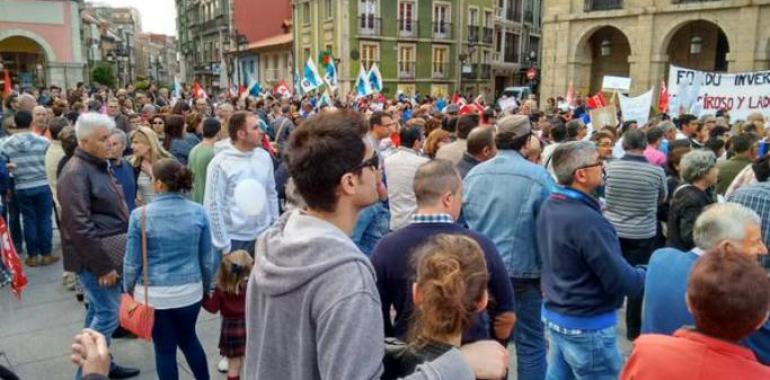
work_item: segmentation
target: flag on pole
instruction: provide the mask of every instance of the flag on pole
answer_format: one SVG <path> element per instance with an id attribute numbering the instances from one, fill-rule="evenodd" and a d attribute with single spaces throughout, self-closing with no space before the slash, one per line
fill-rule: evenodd
<path id="1" fill-rule="evenodd" d="M 10 95 L 12 91 L 12 85 L 9 70 L 5 69 L 4 71 L 3 69 L 4 83 L 2 96 L 6 97 Z"/>
<path id="2" fill-rule="evenodd" d="M 573 82 L 570 82 L 567 93 L 565 99 L 566 103 L 573 108 L 576 104 L 576 92 L 575 87 Z"/>
<path id="3" fill-rule="evenodd" d="M 452 103 L 457 105 L 460 107 L 466 106 L 467 102 L 463 96 L 461 95 L 459 91 L 457 92 L 456 92 L 452 100 Z"/>
<path id="4" fill-rule="evenodd" d="M 323 106 L 332 106 L 333 103 L 329 94 L 328 87 L 324 92 L 318 103 L 318 107 L 319 109 Z"/>
<path id="5" fill-rule="evenodd" d="M 362 97 L 367 96 L 372 94 L 373 92 L 366 70 L 364 68 L 363 64 L 361 64 L 356 86 L 358 95 Z"/>
<path id="6" fill-rule="evenodd" d="M 328 86 L 333 90 L 337 88 L 339 84 L 338 80 L 337 69 L 333 59 L 326 65 L 326 73 L 324 78 Z"/>
<path id="7" fill-rule="evenodd" d="M 592 96 L 587 100 L 586 105 L 591 109 L 596 109 L 606 107 L 608 104 L 603 92 L 600 91 L 600 92 L 593 96 Z"/>
<path id="8" fill-rule="evenodd" d="M 665 81 L 661 80 L 661 85 L 660 89 L 659 98 L 658 108 L 659 112 L 664 113 L 668 112 L 669 108 L 669 95 L 667 87 Z"/>
<path id="9" fill-rule="evenodd" d="M 229 89 L 230 83 L 231 82 L 227 74 L 227 66 L 225 61 L 224 56 L 222 56 L 219 68 L 219 87 L 220 89 L 227 88 Z"/>
<path id="10" fill-rule="evenodd" d="M 208 96 L 204 89 L 203 89 L 197 81 L 195 81 L 194 84 L 193 94 L 195 99 L 201 98 L 206 99 L 208 99 Z"/>
<path id="11" fill-rule="evenodd" d="M 291 97 L 291 91 L 288 84 L 287 84 L 285 80 L 281 80 L 274 88 L 274 94 L 281 97 L 282 98 L 287 98 Z"/>
<path id="12" fill-rule="evenodd" d="M 251 73 L 247 73 L 248 79 L 248 84 L 245 92 L 248 96 L 249 95 L 257 97 L 259 96 L 261 92 L 261 88 L 258 81 L 257 81 Z"/>
<path id="13" fill-rule="evenodd" d="M 174 89 L 172 97 L 175 99 L 181 99 L 182 97 L 182 88 L 181 83 L 178 77 L 174 77 Z"/>
<path id="14" fill-rule="evenodd" d="M 382 92 L 383 87 L 383 83 L 382 76 L 378 67 L 376 63 L 373 63 L 369 71 L 368 75 L 368 79 L 370 83 L 371 88 L 374 93 L 378 93 Z"/>
<path id="15" fill-rule="evenodd" d="M 302 89 L 300 82 L 301 82 L 301 78 L 297 69 L 295 69 L 294 78 L 293 80 L 294 86 L 295 95 L 300 96 L 304 95 L 303 94 Z"/>
<path id="16" fill-rule="evenodd" d="M 308 58 L 304 70 L 304 77 L 301 82 L 301 86 L 302 90 L 306 93 L 311 91 L 321 86 L 322 82 L 321 78 L 315 65 L 312 60 L 313 59 Z"/>

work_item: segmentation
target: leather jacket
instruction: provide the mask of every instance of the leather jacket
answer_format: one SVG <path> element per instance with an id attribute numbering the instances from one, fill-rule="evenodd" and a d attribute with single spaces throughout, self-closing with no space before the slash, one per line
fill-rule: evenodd
<path id="1" fill-rule="evenodd" d="M 129 215 L 120 185 L 110 172 L 108 161 L 100 159 L 77 147 L 74 154 L 62 171 L 57 186 L 58 197 L 61 205 L 61 228 L 63 245 L 67 245 L 69 249 L 64 250 L 64 270 L 76 272 L 87 270 L 100 277 L 114 269 L 118 270 L 112 262 L 101 242 L 102 238 L 126 233 L 128 225 Z"/>

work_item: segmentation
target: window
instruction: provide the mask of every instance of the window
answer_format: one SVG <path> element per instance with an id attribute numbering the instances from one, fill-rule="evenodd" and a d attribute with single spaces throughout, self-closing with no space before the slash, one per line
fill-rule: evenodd
<path id="1" fill-rule="evenodd" d="M 450 16 L 449 11 L 450 9 L 448 4 L 435 4 L 433 11 L 433 19 L 434 25 L 433 29 L 434 33 L 437 37 L 447 37 L 449 33 L 450 23 Z"/>
<path id="2" fill-rule="evenodd" d="M 399 4 L 399 11 L 398 15 L 399 31 L 403 35 L 412 35 L 415 30 L 415 4 L 410 1 L 401 1 Z"/>
<path id="3" fill-rule="evenodd" d="M 304 49 L 304 56 L 302 64 L 304 65 L 310 57 L 311 55 L 311 49 L 308 47 Z"/>
<path id="4" fill-rule="evenodd" d="M 333 48 L 332 44 L 326 44 L 325 47 L 325 51 L 331 53 L 333 53 Z"/>
<path id="5" fill-rule="evenodd" d="M 305 2 L 302 6 L 303 18 L 303 24 L 309 24 L 310 22 L 310 4 L 309 2 Z"/>
<path id="6" fill-rule="evenodd" d="M 373 63 L 379 62 L 379 44 L 366 43 L 361 45 L 361 62 L 366 70 L 370 69 Z"/>
<path id="7" fill-rule="evenodd" d="M 324 3 L 325 17 L 328 21 L 328 19 L 332 19 L 333 15 L 333 4 L 332 0 L 325 0 Z"/>
<path id="8" fill-rule="evenodd" d="M 448 58 L 448 47 L 433 47 L 433 78 L 446 78 L 448 73 L 447 74 Z"/>
<path id="9" fill-rule="evenodd" d="M 493 12 L 491 11 L 485 11 L 484 14 L 484 27 L 488 28 L 492 28 L 493 26 Z"/>
<path id="10" fill-rule="evenodd" d="M 468 25 L 471 26 L 478 26 L 478 9 L 474 8 L 470 8 L 469 11 L 469 20 Z"/>
<path id="11" fill-rule="evenodd" d="M 375 28 L 375 22 L 377 6 L 377 0 L 360 0 L 359 5 L 360 23 L 360 27 L 362 30 L 373 31 Z"/>
<path id="12" fill-rule="evenodd" d="M 505 44 L 504 61 L 508 63 L 517 63 L 519 54 L 519 35 L 517 34 L 507 32 L 505 36 Z"/>
<path id="13" fill-rule="evenodd" d="M 411 45 L 400 45 L 399 48 L 398 60 L 399 72 L 399 77 L 404 78 L 415 78 L 415 46 Z"/>

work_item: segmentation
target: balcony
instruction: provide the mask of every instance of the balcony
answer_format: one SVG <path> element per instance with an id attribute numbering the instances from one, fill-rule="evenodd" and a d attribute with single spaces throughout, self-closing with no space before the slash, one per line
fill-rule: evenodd
<path id="1" fill-rule="evenodd" d="M 596 11 L 614 10 L 618 9 L 622 9 L 622 0 L 586 0 L 584 10 L 585 12 Z"/>
<path id="2" fill-rule="evenodd" d="M 472 26 L 468 26 L 468 43 L 472 44 L 476 44 L 479 43 L 480 39 L 480 27 L 471 25 Z"/>
<path id="3" fill-rule="evenodd" d="M 398 19 L 397 24 L 398 36 L 408 38 L 418 38 L 419 26 L 418 21 L 413 19 Z"/>
<path id="4" fill-rule="evenodd" d="M 503 59 L 504 59 L 504 63 L 520 63 L 519 58 L 518 47 L 515 46 L 514 48 L 510 49 L 506 49 Z"/>
<path id="5" fill-rule="evenodd" d="M 482 43 L 485 44 L 491 45 L 493 43 L 494 35 L 494 28 L 485 27 L 483 28 L 482 29 Z"/>
<path id="6" fill-rule="evenodd" d="M 465 79 L 476 79 L 477 77 L 477 68 L 478 64 L 465 64 L 463 65 L 462 74 L 462 78 Z M 471 68 L 468 71 L 467 68 Z"/>
<path id="7" fill-rule="evenodd" d="M 451 40 L 453 37 L 453 33 L 452 24 L 448 22 L 433 22 L 433 38 L 439 40 Z"/>
<path id="8" fill-rule="evenodd" d="M 398 75 L 399 79 L 415 79 L 416 75 L 416 62 L 398 62 L 399 71 Z"/>
<path id="9" fill-rule="evenodd" d="M 367 14 L 359 16 L 358 21 L 358 30 L 359 36 L 363 36 L 378 37 L 382 35 L 382 29 L 381 18 L 374 17 L 374 15 L 370 14 Z"/>

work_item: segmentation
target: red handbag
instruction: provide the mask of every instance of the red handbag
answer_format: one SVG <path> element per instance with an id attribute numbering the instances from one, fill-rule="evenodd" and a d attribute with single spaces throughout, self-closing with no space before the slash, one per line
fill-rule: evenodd
<path id="1" fill-rule="evenodd" d="M 147 206 L 142 207 L 142 223 L 141 227 L 142 239 L 142 247 L 144 296 L 145 304 L 137 302 L 131 295 L 126 293 L 122 294 L 121 299 L 119 318 L 121 326 L 134 334 L 140 338 L 149 341 L 152 339 L 152 334 L 154 322 L 154 308 L 149 305 L 148 290 L 149 286 L 148 269 L 147 234 L 146 233 L 146 212 Z"/>

